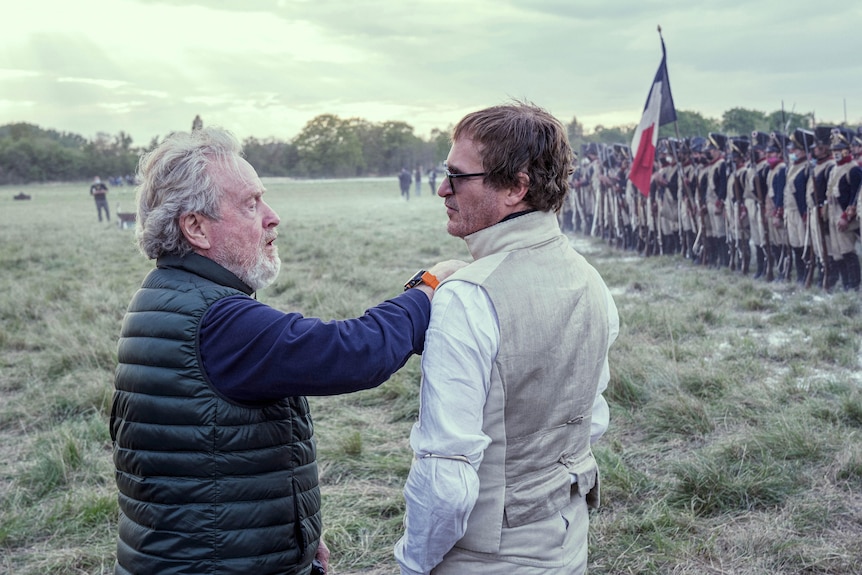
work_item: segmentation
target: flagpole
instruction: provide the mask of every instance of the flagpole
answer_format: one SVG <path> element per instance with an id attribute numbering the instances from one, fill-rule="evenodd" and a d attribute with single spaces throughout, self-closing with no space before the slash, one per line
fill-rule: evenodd
<path id="1" fill-rule="evenodd" d="M 678 170 L 679 176 L 687 202 L 689 217 L 692 222 L 694 226 L 698 220 L 696 216 L 696 207 L 683 166 L 679 161 L 677 150 L 677 146 L 670 146 Z M 682 140 L 678 126 L 678 120 L 674 112 L 675 117 L 673 121 L 674 129 L 677 141 L 681 146 Z M 657 24 L 657 31 L 659 35 L 664 50 L 664 44 L 661 26 Z M 700 222 L 700 231 L 702 234 L 703 226 L 703 222 Z M 694 250 L 694 245 L 690 247 Z"/>

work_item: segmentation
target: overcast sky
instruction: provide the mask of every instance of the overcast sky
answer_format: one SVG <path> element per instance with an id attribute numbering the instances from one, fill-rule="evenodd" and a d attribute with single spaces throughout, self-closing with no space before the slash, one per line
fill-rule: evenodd
<path id="1" fill-rule="evenodd" d="M 188 130 L 196 113 L 209 125 L 221 125 L 241 137 L 291 139 L 314 117 L 326 113 L 372 121 L 403 120 L 425 138 L 434 127 L 445 130 L 468 111 L 516 98 L 533 101 L 567 123 L 575 115 L 586 128 L 637 123 L 662 53 L 656 27 L 661 24 L 668 52 L 668 69 L 676 107 L 719 119 L 726 109 L 744 107 L 769 112 L 785 107 L 798 113 L 815 112 L 816 118 L 841 123 L 846 112 L 851 125 L 862 123 L 862 2 L 783 0 L 407 0 L 16 0 L 13 12 L 6 8 L 0 23 L 0 124 L 27 122 L 92 138 L 98 132 L 131 134 L 137 146 L 175 130 Z"/>

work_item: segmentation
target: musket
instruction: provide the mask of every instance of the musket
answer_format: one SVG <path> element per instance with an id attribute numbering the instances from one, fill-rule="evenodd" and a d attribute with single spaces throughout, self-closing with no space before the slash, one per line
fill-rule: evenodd
<path id="1" fill-rule="evenodd" d="M 741 249 L 739 243 L 739 231 L 738 218 L 730 207 L 726 205 L 724 212 L 726 225 L 730 220 L 730 226 L 727 226 L 726 239 L 730 239 L 727 237 L 732 225 L 733 233 L 733 254 L 730 260 L 729 265 L 730 269 L 734 269 L 736 262 L 741 261 Z M 728 137 L 725 144 L 725 164 L 727 172 L 727 182 L 731 182 L 732 187 L 732 200 L 738 210 L 739 205 L 738 201 L 739 199 L 736 188 L 737 187 L 736 166 L 733 157 L 733 147 L 732 138 Z M 731 197 L 726 197 L 726 204 L 730 203 Z M 729 247 L 731 242 L 727 241 Z"/>
<path id="2" fill-rule="evenodd" d="M 601 217 L 602 201 L 602 192 L 603 186 L 602 187 L 600 177 L 598 189 L 594 189 L 595 199 L 594 198 L 593 220 L 590 235 L 595 237 L 598 236 L 597 232 L 599 228 L 599 221 Z M 603 168 L 602 155 L 603 157 L 603 144 L 597 143 L 596 145 L 598 150 L 600 171 L 600 176 Z M 591 176 L 591 185 L 594 180 Z"/>
<path id="3" fill-rule="evenodd" d="M 822 267 L 822 272 L 823 278 L 821 287 L 826 290 L 828 286 L 828 265 L 827 246 L 824 228 L 824 223 L 820 214 L 820 207 L 817 201 L 817 187 L 815 170 L 808 167 L 805 168 L 809 170 L 809 176 L 812 186 L 812 195 L 813 205 L 809 212 L 814 211 L 808 214 L 809 223 L 808 228 L 815 222 L 812 218 L 816 218 L 818 240 L 821 250 L 820 262 Z M 806 287 L 809 287 L 813 278 L 813 264 L 806 278 Z M 805 140 L 806 153 L 806 157 L 810 159 L 810 153 L 807 140 Z"/>
<path id="4" fill-rule="evenodd" d="M 757 167 L 757 163 L 754 148 L 754 138 L 752 138 L 752 144 L 750 153 L 753 171 L 755 194 L 760 205 L 760 217 L 765 247 L 767 267 L 766 268 L 766 281 L 771 282 L 774 278 L 774 265 L 770 240 L 769 236 L 768 221 L 766 214 L 766 210 L 765 197 Z"/>
<path id="5" fill-rule="evenodd" d="M 813 245 L 811 245 L 811 221 L 807 221 L 804 240 L 804 254 L 807 267 L 804 285 L 805 289 L 810 289 L 813 280 L 814 268 L 816 261 L 814 253 Z"/>
<path id="6" fill-rule="evenodd" d="M 619 248 L 623 247 L 622 239 L 623 233 L 622 209 L 619 194 L 619 175 L 620 169 L 610 160 L 615 159 L 617 164 L 621 164 L 620 155 L 621 155 L 615 147 L 608 152 L 608 176 L 610 183 L 608 188 L 609 197 L 608 202 L 608 206 L 611 211 L 612 223 L 612 233 L 609 234 L 609 244 L 615 244 Z"/>
<path id="7" fill-rule="evenodd" d="M 779 268 L 779 275 L 785 280 L 789 280 L 790 267 L 791 263 L 791 256 L 789 252 L 788 245 L 783 243 L 781 246 L 778 270 Z M 787 175 L 789 172 L 789 160 L 786 148 L 786 144 L 779 138 L 781 150 L 782 160 L 784 164 L 785 176 L 784 202 L 786 202 L 787 188 Z M 786 136 L 790 120 L 785 121 L 785 127 L 784 136 Z M 784 119 L 784 106 L 782 100 L 782 119 Z"/>
<path id="8" fill-rule="evenodd" d="M 733 220 L 735 247 L 736 256 L 741 263 L 743 256 L 740 244 L 740 230 L 739 223 L 741 211 L 744 204 L 741 187 L 736 170 L 735 162 L 732 151 L 730 161 L 732 167 L 731 172 L 733 197 L 736 208 L 735 213 L 730 214 Z"/>
<path id="9" fill-rule="evenodd" d="M 582 195 L 582 187 L 578 185 L 574 185 L 572 188 L 574 199 L 575 208 L 581 221 L 581 225 L 585 227 L 586 225 L 586 216 L 584 209 Z M 582 167 L 579 167 L 576 171 L 573 180 L 576 182 L 580 183 L 583 173 Z"/>

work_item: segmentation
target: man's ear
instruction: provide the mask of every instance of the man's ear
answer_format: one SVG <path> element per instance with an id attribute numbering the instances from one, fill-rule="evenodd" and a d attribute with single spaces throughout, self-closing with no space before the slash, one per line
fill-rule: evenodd
<path id="1" fill-rule="evenodd" d="M 510 207 L 515 206 L 524 201 L 524 200 L 529 188 L 529 176 L 523 172 L 518 172 L 517 177 L 517 183 L 507 190 L 505 200 L 505 204 Z"/>
<path id="2" fill-rule="evenodd" d="M 210 228 L 211 220 L 200 214 L 194 213 L 187 213 L 180 216 L 179 221 L 180 228 L 184 236 L 189 243 L 196 251 L 203 250 L 209 250 L 211 246 L 208 234 Z"/>

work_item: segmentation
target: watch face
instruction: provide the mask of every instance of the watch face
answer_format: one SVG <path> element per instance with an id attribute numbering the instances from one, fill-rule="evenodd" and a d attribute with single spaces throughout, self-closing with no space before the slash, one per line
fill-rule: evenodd
<path id="1" fill-rule="evenodd" d="M 405 290 L 407 290 L 414 287 L 422 282 L 422 277 L 426 270 L 419 270 L 414 276 L 410 278 L 406 284 L 405 282 Z"/>

